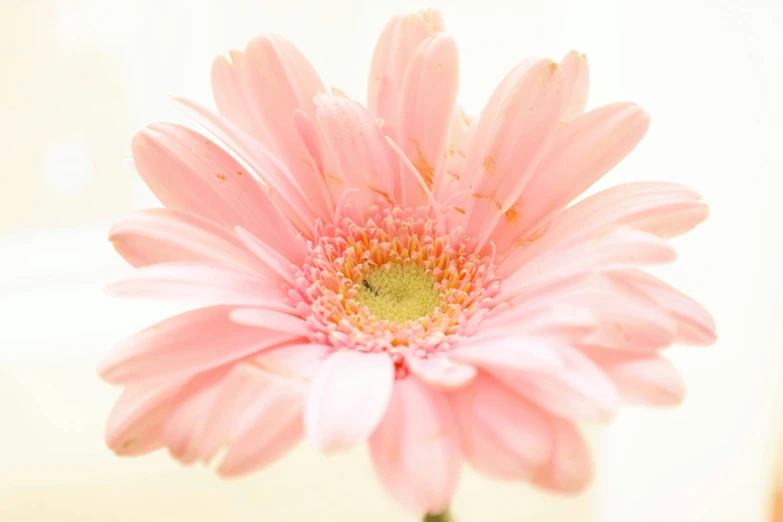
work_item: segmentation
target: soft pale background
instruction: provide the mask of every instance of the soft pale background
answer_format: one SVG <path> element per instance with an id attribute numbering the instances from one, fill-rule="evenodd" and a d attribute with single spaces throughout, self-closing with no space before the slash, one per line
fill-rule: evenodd
<path id="1" fill-rule="evenodd" d="M 303 50 L 328 82 L 362 98 L 374 40 L 389 14 L 423 7 L 418 1 L 218 1 L 0 0 L 0 413 L 0 520 L 343 521 L 405 520 L 373 480 L 365 452 L 325 459 L 306 446 L 270 469 L 244 481 L 222 482 L 203 469 L 182 469 L 162 453 L 138 460 L 116 459 L 102 444 L 103 421 L 117 392 L 97 380 L 93 367 L 114 341 L 169 311 L 164 307 L 114 301 L 99 293 L 105 282 L 127 270 L 104 239 L 110 222 L 129 210 L 155 204 L 143 185 L 121 166 L 134 130 L 153 119 L 181 119 L 165 98 L 174 93 L 209 102 L 208 69 L 213 56 L 265 30 L 284 34 Z M 782 179 L 783 9 L 772 2 L 683 1 L 677 2 L 519 2 L 515 1 L 430 1 L 442 10 L 461 47 L 463 102 L 475 112 L 505 71 L 528 54 L 558 57 L 575 47 L 591 57 L 591 106 L 623 98 L 641 102 L 654 117 L 649 135 L 638 149 L 603 184 L 639 179 L 680 181 L 698 187 L 713 208 L 711 220 L 678 243 L 681 261 L 663 272 L 670 280 L 704 302 L 718 319 L 720 342 L 711 349 L 675 348 L 673 356 L 688 380 L 691 395 L 679 411 L 626 410 L 609 430 L 592 430 L 600 473 L 595 486 L 579 498 L 559 499 L 520 485 L 494 483 L 467 472 L 455 504 L 461 521 L 571 520 L 632 521 L 768 521 L 780 428 L 783 321 Z"/>

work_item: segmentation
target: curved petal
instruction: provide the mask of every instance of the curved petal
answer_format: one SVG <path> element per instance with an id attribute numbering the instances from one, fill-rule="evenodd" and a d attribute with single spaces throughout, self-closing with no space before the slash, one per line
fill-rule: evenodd
<path id="1" fill-rule="evenodd" d="M 563 78 L 559 65 L 549 60 L 539 60 L 534 62 L 520 75 L 519 79 L 510 89 L 493 124 L 491 133 L 479 157 L 469 159 L 478 171 L 472 186 L 465 217 L 465 233 L 477 238 L 480 246 L 484 244 L 500 218 L 506 213 L 525 187 L 539 162 L 546 145 L 557 129 L 564 103 Z"/>
<path id="2" fill-rule="evenodd" d="M 594 194 L 568 208 L 530 236 L 517 242 L 518 248 L 500 264 L 499 273 L 504 276 L 512 274 L 531 261 L 559 249 L 570 248 L 576 243 L 589 242 L 592 238 L 604 236 L 617 227 L 626 227 L 655 235 L 662 238 L 671 238 L 685 233 L 703 221 L 708 216 L 708 209 L 698 193 L 682 185 L 670 183 L 648 182 L 635 182 L 616 186 Z"/>
<path id="3" fill-rule="evenodd" d="M 286 296 L 282 289 L 263 277 L 216 265 L 201 263 L 163 263 L 141 268 L 108 286 L 107 292 L 116 296 L 137 298 L 171 300 L 183 300 L 187 302 L 198 302 L 200 306 L 226 304 L 262 307 L 266 309 L 295 313 L 295 309 L 285 304 Z"/>
<path id="4" fill-rule="evenodd" d="M 470 387 L 459 391 L 452 396 L 452 402 L 459 421 L 464 454 L 475 469 L 492 477 L 507 480 L 529 480 L 537 470 L 547 462 L 552 451 L 551 435 L 546 415 L 493 378 L 482 374 Z"/>
<path id="5" fill-rule="evenodd" d="M 226 379 L 210 412 L 205 418 L 204 428 L 200 437 L 201 454 L 206 458 L 210 458 L 222 447 L 228 448 L 217 471 L 224 476 L 234 476 L 258 469 L 269 464 L 286 453 L 301 440 L 303 432 L 301 415 L 304 402 L 304 388 L 298 382 L 273 376 L 249 364 L 243 364 L 234 369 Z"/>
<path id="6" fill-rule="evenodd" d="M 408 509 L 418 514 L 443 512 L 450 504 L 461 473 L 458 428 L 449 404 L 441 392 L 429 388 L 413 377 L 408 377 L 397 382 L 384 418 L 370 439 L 369 444 L 375 470 L 382 484 L 395 499 Z"/>
<path id="7" fill-rule="evenodd" d="M 214 111 L 182 97 L 173 97 L 172 101 L 177 108 L 216 137 L 228 150 L 248 164 L 252 174 L 258 176 L 269 188 L 269 196 L 297 230 L 307 238 L 311 238 L 314 222 L 319 218 L 324 219 L 329 216 L 320 216 L 313 203 L 296 181 L 286 165 L 281 162 L 265 144 L 260 142 L 230 121 Z"/>
<path id="8" fill-rule="evenodd" d="M 263 273 L 267 271 L 265 265 L 256 259 L 243 243 L 232 231 L 196 215 L 161 208 L 138 211 L 127 216 L 114 225 L 109 232 L 109 239 L 119 254 L 134 267 L 141 267 L 157 263 L 176 262 L 200 262 L 209 263 L 254 273 Z"/>
<path id="9" fill-rule="evenodd" d="M 660 406 L 676 406 L 682 403 L 685 397 L 686 391 L 684 380 L 670 361 L 658 355 L 649 355 L 641 357 L 628 357 L 605 360 L 596 360 L 602 369 L 614 383 L 623 399 L 632 404 L 636 404 Z"/>
<path id="10" fill-rule="evenodd" d="M 604 374 L 598 366 L 576 349 L 560 346 L 558 350 L 565 363 L 564 367 L 535 373 L 517 372 L 506 370 L 491 370 L 492 375 L 528 400 L 556 415 L 576 420 L 583 420 L 593 422 L 605 422 L 611 420 L 619 405 L 619 399 L 617 391 L 610 379 Z"/>
<path id="11" fill-rule="evenodd" d="M 631 103 L 614 103 L 591 111 L 575 119 L 557 132 L 521 194 L 516 194 L 504 210 L 509 209 L 492 236 L 502 256 L 518 239 L 538 228 L 547 217 L 563 208 L 615 166 L 633 150 L 645 134 L 649 126 L 649 115 L 640 107 Z"/>
<path id="12" fill-rule="evenodd" d="M 341 177 L 345 180 L 346 188 L 358 188 L 360 201 L 355 204 L 360 209 L 364 209 L 371 205 L 379 196 L 389 201 L 393 198 L 395 183 L 395 168 L 394 158 L 378 125 L 364 108 L 355 101 L 338 96 L 325 94 L 315 97 L 317 108 L 317 121 L 328 143 Z"/>
<path id="13" fill-rule="evenodd" d="M 162 431 L 171 400 L 184 384 L 183 380 L 166 381 L 166 382 L 132 385 L 125 388 L 115 404 L 109 416 L 105 432 L 106 445 L 118 456 L 138 456 L 157 450 L 163 446 Z"/>
<path id="14" fill-rule="evenodd" d="M 587 58 L 585 54 L 581 54 L 576 51 L 571 51 L 561 60 L 560 65 L 563 71 L 565 80 L 566 100 L 566 105 L 562 119 L 566 123 L 583 113 L 587 103 L 589 83 L 589 71 Z"/>
<path id="15" fill-rule="evenodd" d="M 405 359 L 411 372 L 425 382 L 439 388 L 448 389 L 454 389 L 462 387 L 470 383 L 476 375 L 477 371 L 474 367 L 456 362 L 445 356 L 439 356 L 435 355 L 427 359 L 422 359 L 413 355 Z"/>
<path id="16" fill-rule="evenodd" d="M 140 174 L 153 192 L 165 206 L 178 210 L 196 214 L 229 228 L 242 226 L 264 240 L 292 262 L 302 262 L 306 252 L 304 243 L 298 238 L 290 224 L 273 203 L 263 186 L 256 180 L 247 174 L 237 161 L 217 145 L 202 135 L 180 125 L 165 123 L 157 123 L 149 126 L 135 136 L 132 143 L 133 155 Z"/>
<path id="17" fill-rule="evenodd" d="M 316 109 L 312 97 L 327 91 L 315 71 L 303 55 L 289 42 L 277 35 L 263 35 L 252 40 L 247 46 L 245 53 L 245 84 L 252 97 L 250 109 L 267 132 L 276 154 L 286 164 L 299 187 L 303 190 L 322 218 L 328 216 L 330 203 L 324 180 L 306 164 L 314 160 L 298 135 L 294 121 L 295 110 L 301 110 L 314 122 Z"/>
<path id="18" fill-rule="evenodd" d="M 446 141 L 458 90 L 459 65 L 457 48 L 454 39 L 446 34 L 442 34 L 422 42 L 412 57 L 404 77 L 399 107 L 400 115 L 397 142 L 418 171 L 424 181 L 431 190 L 434 186 L 435 176 L 446 157 Z M 418 186 L 412 186 L 412 194 L 408 194 L 408 201 L 413 200 L 411 196 L 420 194 Z M 418 204 L 424 203 L 419 197 Z M 407 186 L 403 185 L 403 194 Z"/>
<path id="19" fill-rule="evenodd" d="M 551 491 L 570 494 L 577 493 L 584 489 L 593 479 L 593 466 L 591 452 L 578 429 L 572 422 L 555 417 L 549 417 L 550 427 L 552 435 L 553 449 L 550 459 L 536 474 L 532 480 L 533 484 Z"/>
<path id="20" fill-rule="evenodd" d="M 231 311 L 230 317 L 233 322 L 243 325 L 258 327 L 270 330 L 280 331 L 305 337 L 311 332 L 306 323 L 301 317 L 284 311 L 278 311 L 267 308 L 241 308 Z"/>
<path id="21" fill-rule="evenodd" d="M 341 351 L 330 354 L 315 377 L 309 391 L 304 417 L 307 436 L 321 451 L 328 452 L 346 450 L 367 439 L 384 416 L 394 385 L 394 365 L 387 353 L 366 353 L 355 351 Z"/>
<path id="22" fill-rule="evenodd" d="M 381 118 L 396 124 L 396 114 L 382 112 L 382 106 L 379 102 L 379 95 L 383 78 L 387 77 L 390 83 L 397 91 L 401 89 L 405 72 L 411 58 L 418 47 L 425 39 L 443 30 L 443 21 L 439 11 L 430 9 L 414 14 L 399 15 L 392 18 L 383 29 L 375 48 L 371 64 L 368 86 L 368 98 L 367 106 L 370 112 L 374 117 Z"/>
<path id="23" fill-rule="evenodd" d="M 515 336 L 470 338 L 449 353 L 449 358 L 464 363 L 487 369 L 496 368 L 517 371 L 536 371 L 544 369 L 554 369 L 563 366 L 563 362 L 557 351 L 550 347 L 555 341 L 544 338 L 527 337 L 516 335 Z"/>
<path id="24" fill-rule="evenodd" d="M 641 270 L 626 270 L 611 274 L 611 278 L 633 285 L 658 303 L 670 313 L 676 323 L 677 331 L 676 343 L 704 346 L 713 344 L 717 339 L 715 322 L 709 312 L 691 298 L 655 277 Z"/>
<path id="25" fill-rule="evenodd" d="M 164 320 L 143 330 L 118 345 L 102 364 L 100 370 L 101 376 L 109 382 L 119 384 L 159 379 L 190 376 L 218 366 L 250 356 L 267 348 L 299 339 L 300 335 L 239 325 L 230 320 L 229 316 L 233 306 L 213 306 L 189 311 Z"/>

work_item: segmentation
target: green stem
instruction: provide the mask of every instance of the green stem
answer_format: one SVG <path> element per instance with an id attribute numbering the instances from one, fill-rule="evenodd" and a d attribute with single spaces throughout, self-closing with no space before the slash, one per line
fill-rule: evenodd
<path id="1" fill-rule="evenodd" d="M 456 522 L 456 519 L 453 518 L 448 508 L 445 511 L 439 514 L 426 514 L 424 518 L 423 517 L 423 522 Z"/>

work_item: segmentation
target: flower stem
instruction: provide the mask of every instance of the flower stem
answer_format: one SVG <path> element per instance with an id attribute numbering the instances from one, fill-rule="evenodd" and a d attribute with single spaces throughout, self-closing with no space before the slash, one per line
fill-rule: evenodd
<path id="1" fill-rule="evenodd" d="M 423 517 L 423 522 L 457 522 L 452 516 L 449 509 L 447 509 L 443 512 L 438 514 L 426 514 L 424 518 Z"/>

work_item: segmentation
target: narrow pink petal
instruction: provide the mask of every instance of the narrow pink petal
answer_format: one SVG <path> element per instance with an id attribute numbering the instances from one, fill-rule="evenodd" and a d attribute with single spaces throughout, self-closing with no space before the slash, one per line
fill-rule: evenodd
<path id="1" fill-rule="evenodd" d="M 151 209 L 134 212 L 116 223 L 109 232 L 109 239 L 120 255 L 134 267 L 140 267 L 152 264 L 170 262 L 200 262 L 211 263 L 253 273 L 266 273 L 266 267 L 255 257 L 232 231 L 195 215 L 168 209 Z"/>
<path id="2" fill-rule="evenodd" d="M 368 438 L 385 414 L 394 385 L 394 366 L 387 353 L 366 353 L 355 351 L 340 351 L 332 354 L 326 359 L 311 385 L 305 409 L 304 419 L 307 436 L 323 452 L 334 452 L 348 449 Z"/>
<path id="3" fill-rule="evenodd" d="M 676 368 L 666 359 L 658 355 L 602 361 L 598 361 L 602 369 L 615 384 L 622 398 L 632 404 L 638 404 L 660 406 L 676 406 L 682 402 L 686 393 L 685 383 Z"/>
<path id="4" fill-rule="evenodd" d="M 328 212 L 327 191 L 321 176 L 316 174 L 303 160 L 312 161 L 308 151 L 299 138 L 294 123 L 294 112 L 300 109 L 314 122 L 316 109 L 312 98 L 326 89 L 314 69 L 295 47 L 283 38 L 275 35 L 264 35 L 254 39 L 248 44 L 245 52 L 246 66 L 245 84 L 252 97 L 252 111 L 268 131 L 271 140 L 275 145 L 275 152 L 288 167 L 297 183 L 305 192 L 320 215 L 325 216 Z"/>
<path id="5" fill-rule="evenodd" d="M 594 422 L 605 422 L 611 420 L 619 405 L 619 397 L 615 386 L 599 367 L 576 349 L 559 346 L 558 351 L 565 363 L 564 367 L 536 373 L 523 373 L 506 370 L 491 370 L 494 376 L 528 400 L 553 413 L 570 419 Z"/>
<path id="6" fill-rule="evenodd" d="M 545 253 L 569 247 L 576 243 L 587 241 L 594 237 L 603 235 L 618 227 L 628 227 L 650 233 L 663 238 L 671 238 L 689 231 L 707 217 L 708 209 L 698 193 L 684 186 L 670 183 L 638 182 L 616 186 L 597 193 L 571 206 L 529 237 L 518 242 L 518 248 L 500 264 L 500 275 L 508 276 L 530 261 L 541 258 Z"/>
<path id="7" fill-rule="evenodd" d="M 249 364 L 240 364 L 225 378 L 218 396 L 206 419 L 200 441 L 200 452 L 205 459 L 209 459 L 222 447 L 229 448 L 219 471 L 224 474 L 236 474 L 263 466 L 280 456 L 294 443 L 301 439 L 301 413 L 304 400 L 304 388 L 294 381 L 275 377 Z M 289 424 L 299 425 L 298 436 L 293 440 L 285 435 L 290 432 Z M 273 440 L 278 437 L 284 438 L 286 442 Z M 244 457 L 244 462 L 237 462 L 237 457 Z M 259 424 L 265 429 L 259 431 Z"/>
<path id="8" fill-rule="evenodd" d="M 691 298 L 660 280 L 640 270 L 625 270 L 611 275 L 615 279 L 627 282 L 644 292 L 663 307 L 671 314 L 677 325 L 677 334 L 676 343 L 704 346 L 712 344 L 717 340 L 715 320 L 704 308 Z"/>
<path id="9" fill-rule="evenodd" d="M 649 116 L 643 109 L 633 103 L 615 103 L 590 111 L 567 124 L 555 136 L 521 194 L 514 194 L 514 198 L 504 210 L 509 210 L 493 235 L 501 255 L 512 246 L 514 240 L 535 230 L 551 214 L 563 208 L 615 166 L 633 150 L 645 134 L 649 125 Z"/>
<path id="10" fill-rule="evenodd" d="M 271 142 L 268 132 L 255 118 L 254 114 L 251 110 L 251 102 L 245 86 L 244 54 L 239 51 L 231 51 L 230 60 L 223 56 L 219 56 L 213 61 L 211 73 L 211 85 L 217 107 L 221 114 L 240 128 L 254 136 L 256 140 L 268 146 Z"/>
<path id="11" fill-rule="evenodd" d="M 489 369 L 493 368 L 506 369 L 517 371 L 536 371 L 544 369 L 553 369 L 563 366 L 563 361 L 557 352 L 550 347 L 555 341 L 548 339 L 514 335 L 501 337 L 483 337 L 469 338 L 454 350 L 449 353 L 449 358 L 462 363 Z"/>
<path id="12" fill-rule="evenodd" d="M 465 220 L 465 233 L 479 239 L 479 244 L 483 245 L 498 221 L 518 198 L 539 161 L 545 145 L 555 132 L 563 109 L 563 76 L 558 64 L 548 60 L 535 61 L 521 76 L 519 80 L 510 90 L 500 109 L 485 147 L 480 153 L 477 175 L 471 189 L 471 197 L 467 204 Z M 474 157 L 472 165 L 477 161 Z"/>
<path id="13" fill-rule="evenodd" d="M 184 382 L 175 380 L 162 383 L 147 383 L 129 386 L 125 388 L 113 408 L 108 420 L 105 433 L 106 445 L 116 454 L 122 456 L 136 456 L 148 453 L 156 450 L 163 446 L 162 429 L 172 397 L 178 392 Z"/>
<path id="14" fill-rule="evenodd" d="M 583 113 L 587 103 L 589 83 L 589 72 L 587 56 L 576 51 L 571 51 L 561 60 L 560 65 L 564 73 L 566 96 L 566 107 L 561 121 L 568 122 Z"/>
<path id="15" fill-rule="evenodd" d="M 605 235 L 586 238 L 582 241 L 542 255 L 530 261 L 508 277 L 502 284 L 502 296 L 514 296 L 543 282 L 567 277 L 573 274 L 612 270 L 667 263 L 675 260 L 676 254 L 673 248 L 664 240 L 652 234 L 627 228 L 619 228 Z"/>
<path id="16" fill-rule="evenodd" d="M 242 308 L 231 311 L 230 317 L 233 322 L 243 325 L 251 326 L 289 333 L 290 334 L 304 337 L 311 333 L 311 332 L 303 318 L 293 314 L 297 312 L 288 313 L 281 311 L 277 311 L 267 308 Z"/>
<path id="17" fill-rule="evenodd" d="M 284 342 L 297 340 L 301 336 L 274 330 L 267 330 L 236 324 L 229 319 L 232 306 L 213 306 L 189 311 L 169 318 L 147 328 L 119 344 L 101 365 L 100 375 L 109 382 L 119 384 L 153 380 L 164 377 L 169 378 L 189 376 L 254 354 Z"/>
<path id="18" fill-rule="evenodd" d="M 412 376 L 396 382 L 386 415 L 370 439 L 369 444 L 375 470 L 381 482 L 393 498 L 405 507 L 418 515 L 443 512 L 450 504 L 461 474 L 458 426 L 445 396 L 439 391 L 428 387 Z"/>
<path id="19" fill-rule="evenodd" d="M 429 188 L 434 188 L 435 174 L 445 160 L 447 136 L 458 91 L 459 64 L 456 44 L 453 38 L 446 34 L 440 34 L 421 43 L 412 57 L 405 74 L 402 86 L 399 109 L 400 119 L 397 142 L 414 165 Z M 412 201 L 412 195 L 419 195 L 419 187 L 413 186 L 413 194 L 409 194 L 407 200 Z M 418 204 L 424 203 L 419 199 Z"/>
<path id="20" fill-rule="evenodd" d="M 479 172 L 484 156 L 484 152 L 495 129 L 495 123 L 499 119 L 507 101 L 507 95 L 514 90 L 525 73 L 539 61 L 535 58 L 530 58 L 520 63 L 508 72 L 492 93 L 487 103 L 481 111 L 480 116 L 472 123 L 472 138 L 467 148 L 464 152 L 466 156 L 462 173 L 453 192 L 465 192 L 469 190 Z"/>
<path id="21" fill-rule="evenodd" d="M 163 430 L 163 438 L 171 456 L 184 464 L 191 464 L 200 460 L 207 460 L 215 450 L 205 443 L 205 436 L 209 428 L 208 421 L 210 413 L 214 410 L 222 392 L 228 370 L 221 371 L 200 375 L 184 386 L 172 401 L 171 410 L 168 415 Z"/>
<path id="22" fill-rule="evenodd" d="M 452 400 L 461 428 L 464 455 L 475 469 L 492 477 L 507 480 L 529 480 L 538 469 L 546 463 L 552 451 L 551 433 L 545 414 L 495 379 L 482 374 L 471 386 L 452 395 Z"/>
<path id="23" fill-rule="evenodd" d="M 293 344 L 265 350 L 252 358 L 252 363 L 260 370 L 269 375 L 299 382 L 303 384 L 308 384 L 316 374 L 322 363 L 327 357 L 330 348 L 324 345 L 306 343 L 304 344 Z"/>
<path id="24" fill-rule="evenodd" d="M 419 172 L 405 155 L 398 145 L 389 138 L 386 138 L 391 149 L 397 156 L 400 162 L 400 183 L 402 186 L 402 195 L 400 200 L 403 207 L 414 207 L 418 204 L 424 203 L 430 207 L 436 214 L 439 213 L 439 206 L 435 200 L 430 188 L 426 183 Z"/>
<path id="25" fill-rule="evenodd" d="M 362 209 L 373 203 L 379 196 L 391 201 L 394 193 L 394 158 L 377 123 L 366 110 L 355 101 L 332 95 L 323 94 L 316 97 L 317 111 L 317 120 L 336 162 L 337 167 L 348 188 L 359 188 L 357 207 Z"/>
<path id="26" fill-rule="evenodd" d="M 425 382 L 436 387 L 447 389 L 454 389 L 462 387 L 470 383 L 476 375 L 477 371 L 474 367 L 456 362 L 455 362 L 444 356 L 439 356 L 435 355 L 427 359 L 422 359 L 413 355 L 405 359 L 411 372 Z"/>
<path id="27" fill-rule="evenodd" d="M 193 213 L 230 228 L 241 226 L 251 231 L 293 262 L 301 262 L 306 252 L 303 242 L 295 234 L 287 219 L 281 214 L 261 184 L 245 172 L 244 168 L 225 151 L 205 137 L 185 127 L 173 124 L 157 123 L 146 128 L 137 134 L 132 143 L 134 159 L 144 180 L 164 205 L 173 209 Z"/>
<path id="28" fill-rule="evenodd" d="M 291 263 L 285 258 L 260 239 L 241 227 L 237 227 L 235 231 L 238 237 L 250 252 L 254 254 L 266 270 L 264 275 L 268 276 L 272 280 L 278 283 L 293 283 L 294 270 Z"/>
<path id="29" fill-rule="evenodd" d="M 559 493 L 573 494 L 582 491 L 593 479 L 593 465 L 590 450 L 578 429 L 572 422 L 552 416 L 549 419 L 553 443 L 553 451 L 550 459 L 538 472 L 531 482 L 538 486 Z"/>
<path id="30" fill-rule="evenodd" d="M 397 135 L 399 124 L 399 112 L 400 96 L 399 88 L 393 82 L 388 74 L 383 76 L 378 90 L 377 101 L 377 112 L 372 114 L 379 114 L 386 115 L 386 117 L 378 117 L 379 124 L 385 135 L 397 141 Z"/>
<path id="31" fill-rule="evenodd" d="M 465 168 L 467 153 L 472 140 L 472 135 L 476 129 L 476 122 L 467 115 L 461 107 L 457 106 L 454 110 L 449 128 L 446 146 L 446 158 L 436 175 L 435 184 L 433 192 L 437 200 L 442 203 L 446 201 L 455 194 L 459 186 L 460 179 L 465 175 Z"/>
<path id="32" fill-rule="evenodd" d="M 443 30 L 443 22 L 439 12 L 435 10 L 429 10 L 414 14 L 400 15 L 391 19 L 384 28 L 376 45 L 371 63 L 368 87 L 368 100 L 367 107 L 372 115 L 390 121 L 396 114 L 383 112 L 379 103 L 379 93 L 384 76 L 388 77 L 391 83 L 397 90 L 401 89 L 405 72 L 411 58 L 421 42 L 434 34 Z"/>
<path id="33" fill-rule="evenodd" d="M 307 237 L 311 237 L 313 225 L 318 217 L 322 218 L 289 170 L 287 166 L 274 156 L 272 151 L 263 143 L 258 141 L 227 119 L 211 110 L 185 98 L 175 97 L 171 100 L 183 113 L 211 133 L 230 151 L 237 157 L 247 162 L 251 174 L 260 178 L 270 189 L 269 196 L 300 233 Z"/>
<path id="34" fill-rule="evenodd" d="M 109 286 L 106 290 L 112 295 L 123 297 L 185 301 L 208 305 L 230 304 L 261 307 L 267 309 L 295 313 L 294 309 L 284 303 L 286 296 L 282 288 L 278 287 L 262 276 L 210 264 L 192 263 L 165 263 L 144 267 L 135 271 Z"/>

